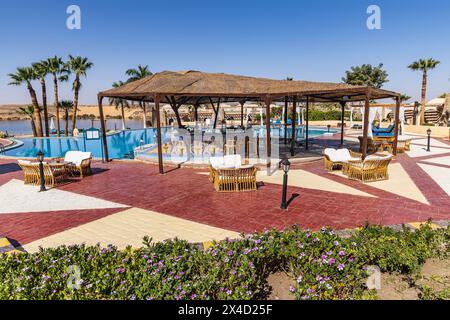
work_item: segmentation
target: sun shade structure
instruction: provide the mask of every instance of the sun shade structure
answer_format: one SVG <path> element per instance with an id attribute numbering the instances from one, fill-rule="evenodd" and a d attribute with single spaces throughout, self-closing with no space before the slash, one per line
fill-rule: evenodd
<path id="1" fill-rule="evenodd" d="M 270 114 L 270 104 L 276 102 L 285 102 L 285 119 L 287 119 L 287 112 L 288 102 L 292 103 L 294 111 L 298 102 L 306 102 L 306 122 L 307 130 L 309 125 L 308 119 L 309 103 L 314 102 L 339 102 L 342 107 L 342 116 L 347 102 L 365 101 L 364 134 L 363 152 L 366 150 L 367 142 L 368 115 L 369 101 L 388 98 L 396 98 L 398 110 L 400 102 L 398 93 L 381 89 L 363 86 L 355 86 L 339 83 L 328 83 L 305 81 L 299 81 L 277 80 L 220 73 L 208 73 L 190 70 L 177 72 L 169 71 L 164 71 L 110 90 L 103 91 L 98 94 L 98 99 L 101 123 L 102 127 L 105 157 L 108 161 L 108 154 L 102 104 L 103 97 L 112 97 L 135 101 L 151 102 L 155 103 L 157 128 L 158 154 L 160 172 L 163 173 L 161 142 L 160 103 L 170 104 L 175 113 L 178 114 L 178 108 L 183 105 L 191 105 L 195 107 L 201 104 L 211 104 L 215 114 L 214 125 L 216 124 L 220 103 L 233 102 L 240 102 L 242 107 L 245 102 L 264 102 L 266 107 L 266 114 Z M 270 117 L 266 117 L 267 137 L 270 137 Z M 267 139 L 268 166 L 270 164 L 270 139 Z M 292 139 L 291 151 L 293 155 L 295 139 Z M 308 148 L 308 134 L 306 129 L 306 140 L 305 147 Z M 396 109 L 396 123 L 398 123 L 398 113 Z M 292 119 L 292 125 L 295 129 L 295 119 Z M 396 152 L 396 138 L 394 145 L 394 152 Z M 341 142 L 343 142 L 343 124 Z M 398 134 L 397 125 L 395 138 Z M 292 130 L 293 136 L 296 131 Z M 295 117 L 295 110 L 292 115 Z"/>

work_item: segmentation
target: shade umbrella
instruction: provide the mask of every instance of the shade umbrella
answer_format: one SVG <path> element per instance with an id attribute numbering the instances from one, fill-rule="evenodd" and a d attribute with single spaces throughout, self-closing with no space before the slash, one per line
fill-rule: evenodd
<path id="1" fill-rule="evenodd" d="M 53 117 L 52 116 L 50 123 L 50 129 L 51 131 L 55 130 L 55 126 Z"/>

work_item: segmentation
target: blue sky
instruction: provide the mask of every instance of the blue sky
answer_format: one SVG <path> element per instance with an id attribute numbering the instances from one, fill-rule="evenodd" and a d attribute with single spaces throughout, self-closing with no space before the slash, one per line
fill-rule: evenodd
<path id="1" fill-rule="evenodd" d="M 148 64 L 152 71 L 192 69 L 213 72 L 222 72 L 280 79 L 290 76 L 304 80 L 340 82 L 343 75 L 353 65 L 383 63 L 390 76 L 385 88 L 405 93 L 418 100 L 420 93 L 421 75 L 405 67 L 417 58 L 434 57 L 442 62 L 437 69 L 430 73 L 428 99 L 450 90 L 450 26 L 448 19 L 450 4 L 449 0 L 389 0 L 385 1 L 347 0 L 319 0 L 311 1 L 289 0 L 198 0 L 184 1 L 166 0 L 162 1 L 140 0 L 116 1 L 97 0 L 83 1 L 47 0 L 33 1 L 15 0 L 1 3 L 0 18 L 0 103 L 30 103 L 25 87 L 9 87 L 7 74 L 17 68 L 56 54 L 65 57 L 69 54 L 87 56 L 95 65 L 83 82 L 80 103 L 96 103 L 96 92 L 109 88 L 112 82 L 125 79 L 124 71 L 139 64 Z M 71 4 L 80 5 L 82 26 L 81 30 L 67 30 L 66 25 L 66 8 Z M 382 30 L 367 30 L 367 7 L 372 4 L 380 5 L 382 15 Z M 71 85 L 65 84 L 61 90 L 61 98 L 71 98 Z M 52 96 L 52 85 L 48 84 L 49 96 Z"/>

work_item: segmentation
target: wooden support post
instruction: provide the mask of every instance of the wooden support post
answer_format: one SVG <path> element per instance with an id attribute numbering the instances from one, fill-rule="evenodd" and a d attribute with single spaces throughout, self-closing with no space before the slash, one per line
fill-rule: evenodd
<path id="1" fill-rule="evenodd" d="M 342 108 L 341 119 L 341 136 L 340 145 L 343 146 L 344 140 L 344 125 L 345 107 L 346 103 L 347 102 L 343 101 L 340 103 Z"/>
<path id="2" fill-rule="evenodd" d="M 162 150 L 161 128 L 160 109 L 160 97 L 159 95 L 155 95 L 154 100 L 156 112 L 157 132 L 157 139 L 158 157 L 159 173 L 162 174 L 164 173 L 163 165 Z"/>
<path id="3" fill-rule="evenodd" d="M 292 128 L 291 145 L 290 150 L 291 156 L 294 156 L 295 152 L 295 148 L 296 132 L 296 127 L 295 129 L 296 123 L 296 96 L 294 96 L 293 99 L 292 108 L 293 112 L 292 121 Z"/>
<path id="4" fill-rule="evenodd" d="M 194 121 L 197 122 L 198 120 L 198 110 L 199 106 L 200 105 L 196 104 L 194 106 Z"/>
<path id="5" fill-rule="evenodd" d="M 99 94 L 98 97 L 98 106 L 99 110 L 100 120 L 102 135 L 102 141 L 104 153 L 105 161 L 107 162 L 109 161 L 109 157 L 107 143 L 106 129 L 105 125 L 103 109 L 102 103 L 103 99 L 103 96 Z"/>
<path id="6" fill-rule="evenodd" d="M 288 113 L 288 98 L 286 95 L 285 99 L 284 114 L 284 143 L 286 146 L 287 142 L 287 131 Z"/>
<path id="7" fill-rule="evenodd" d="M 400 102 L 400 97 L 397 96 L 396 98 L 395 117 L 395 124 L 394 133 L 395 133 L 393 145 L 393 154 L 396 155 L 397 155 L 398 136 L 399 132 L 400 118 L 400 106 L 401 100 Z"/>
<path id="8" fill-rule="evenodd" d="M 245 126 L 243 124 L 244 118 L 243 120 L 244 112 L 244 107 L 245 101 L 244 101 L 242 102 L 241 103 L 241 127 Z"/>
<path id="9" fill-rule="evenodd" d="M 270 168 L 271 162 L 271 136 L 270 117 L 270 106 L 271 102 L 270 97 L 267 96 L 265 99 L 266 109 L 266 143 L 267 163 L 267 168 Z"/>
<path id="10" fill-rule="evenodd" d="M 305 141 L 305 149 L 308 150 L 309 146 L 309 105 L 310 99 L 307 95 L 306 100 L 306 124 Z"/>
<path id="11" fill-rule="evenodd" d="M 367 155 L 368 135 L 369 117 L 370 97 L 370 92 L 369 89 L 366 93 L 365 98 L 364 114 L 363 125 L 363 134 L 362 153 L 362 157 L 363 161 L 365 159 Z"/>

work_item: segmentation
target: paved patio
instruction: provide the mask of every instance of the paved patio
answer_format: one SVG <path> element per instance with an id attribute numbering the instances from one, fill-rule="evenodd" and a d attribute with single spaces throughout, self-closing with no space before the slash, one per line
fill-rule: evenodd
<path id="1" fill-rule="evenodd" d="M 297 224 L 305 228 L 317 229 L 323 226 L 330 226 L 336 229 L 354 228 L 366 222 L 383 225 L 423 222 L 430 218 L 436 221 L 450 220 L 450 142 L 440 139 L 432 139 L 432 152 L 424 151 L 425 146 L 423 137 L 415 137 L 410 153 L 399 155 L 390 167 L 390 181 L 363 184 L 349 180 L 338 172 L 331 173 L 324 171 L 322 161 L 293 165 L 289 175 L 289 194 L 298 194 L 286 211 L 280 209 L 282 174 L 279 172 L 272 176 L 258 174 L 259 189 L 255 192 L 224 194 L 215 192 L 204 170 L 186 168 L 174 169 L 162 176 L 158 174 L 157 166 L 136 162 L 93 163 L 95 175 L 59 187 L 42 194 L 37 192 L 38 187 L 23 186 L 21 172 L 14 160 L 0 160 L 0 234 L 33 253 L 40 246 L 53 246 L 85 242 L 91 244 L 99 242 L 104 245 L 110 243 L 123 247 L 127 245 L 139 246 L 144 235 L 148 235 L 156 241 L 176 237 L 198 242 L 237 236 L 239 232 L 250 232 L 272 227 L 281 228 Z"/>

